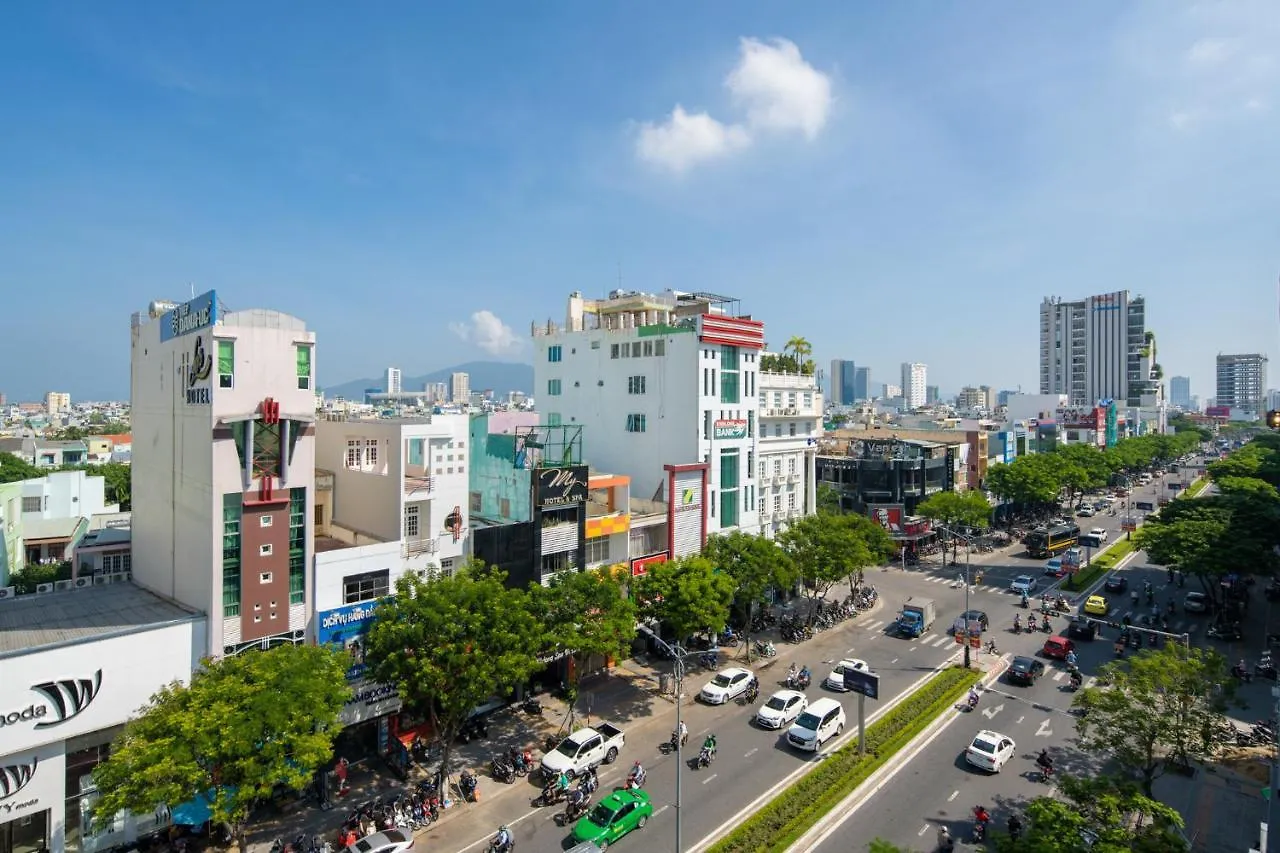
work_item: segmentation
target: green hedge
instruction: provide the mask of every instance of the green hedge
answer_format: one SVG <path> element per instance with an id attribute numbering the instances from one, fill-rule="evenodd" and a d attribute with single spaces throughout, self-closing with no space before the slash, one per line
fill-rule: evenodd
<path id="1" fill-rule="evenodd" d="M 1120 561 L 1134 550 L 1132 541 L 1126 538 L 1118 540 L 1104 552 L 1092 560 L 1085 569 L 1074 574 L 1064 585 L 1065 590 L 1077 592 L 1087 588 L 1103 575 L 1117 566 Z"/>
<path id="2" fill-rule="evenodd" d="M 939 672 L 866 730 L 866 755 L 859 756 L 856 739 L 835 752 L 710 848 L 709 853 L 771 853 L 784 851 L 923 730 L 940 714 L 960 698 L 983 674 L 978 670 L 953 667 Z"/>

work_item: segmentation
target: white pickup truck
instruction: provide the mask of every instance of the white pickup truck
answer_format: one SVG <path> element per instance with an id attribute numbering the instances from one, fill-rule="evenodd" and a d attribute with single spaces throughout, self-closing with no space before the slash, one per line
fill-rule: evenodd
<path id="1" fill-rule="evenodd" d="M 581 728 L 569 735 L 553 750 L 544 755 L 541 766 L 544 776 L 549 779 L 563 772 L 571 778 L 591 767 L 614 762 L 625 743 L 625 735 L 620 729 L 608 723 L 601 723 L 596 726 Z"/>

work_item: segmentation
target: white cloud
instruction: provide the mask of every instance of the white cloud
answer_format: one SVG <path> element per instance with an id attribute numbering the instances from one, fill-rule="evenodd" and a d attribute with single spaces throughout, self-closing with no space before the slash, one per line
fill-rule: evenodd
<path id="1" fill-rule="evenodd" d="M 741 56 L 738 64 L 726 79 L 725 84 L 738 104 L 746 108 L 749 126 L 754 130 L 800 131 L 809 139 L 814 139 L 826 124 L 832 103 L 831 79 L 804 60 L 798 47 L 791 41 L 779 38 L 767 43 L 751 38 L 742 38 L 740 46 Z"/>
<path id="2" fill-rule="evenodd" d="M 679 173 L 698 163 L 721 157 L 750 144 L 750 137 L 742 126 L 723 124 L 705 112 L 687 113 L 680 105 L 676 105 L 671 114 L 661 123 L 645 123 L 641 126 L 636 145 L 637 156 L 644 161 Z"/>
<path id="3" fill-rule="evenodd" d="M 682 173 L 700 163 L 722 158 L 748 147 L 759 134 L 799 132 L 810 140 L 815 139 L 827 122 L 832 102 L 831 79 L 806 62 L 794 42 L 779 38 L 766 42 L 752 38 L 742 38 L 739 61 L 724 80 L 733 102 L 746 116 L 742 123 L 721 121 L 704 111 L 689 114 L 679 103 L 663 121 L 641 123 L 636 141 L 636 156 L 643 161 L 676 173 Z"/>
<path id="4" fill-rule="evenodd" d="M 491 355 L 504 355 L 514 353 L 522 347 L 523 341 L 517 337 L 513 330 L 496 315 L 489 310 L 481 310 L 472 314 L 468 323 L 454 322 L 449 324 L 450 330 L 462 340 L 473 344 Z"/>
<path id="5" fill-rule="evenodd" d="M 1237 47 L 1233 40 L 1221 38 L 1206 38 L 1196 41 L 1187 52 L 1187 62 L 1194 66 L 1201 66 L 1218 65 L 1230 59 L 1237 52 Z"/>

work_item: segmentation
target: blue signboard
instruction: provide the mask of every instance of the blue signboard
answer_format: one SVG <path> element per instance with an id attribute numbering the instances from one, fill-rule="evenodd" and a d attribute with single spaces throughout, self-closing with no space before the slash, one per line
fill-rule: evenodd
<path id="1" fill-rule="evenodd" d="M 346 652 L 350 660 L 347 672 L 348 681 L 360 680 L 365 672 L 365 642 L 368 630 L 372 623 L 378 602 L 374 601 L 346 606 L 318 613 L 317 644 L 336 648 Z"/>
<path id="2" fill-rule="evenodd" d="M 868 698 L 879 699 L 879 674 L 868 671 L 854 670 L 850 668 L 845 668 L 843 674 L 844 685 L 848 691 L 860 694 Z"/>
<path id="3" fill-rule="evenodd" d="M 210 291 L 175 307 L 160 317 L 160 338 L 162 342 L 210 327 L 218 321 L 216 291 Z"/>
<path id="4" fill-rule="evenodd" d="M 1103 402 L 1106 406 L 1105 421 L 1105 446 L 1109 448 L 1116 446 L 1118 438 L 1118 407 L 1114 400 Z"/>

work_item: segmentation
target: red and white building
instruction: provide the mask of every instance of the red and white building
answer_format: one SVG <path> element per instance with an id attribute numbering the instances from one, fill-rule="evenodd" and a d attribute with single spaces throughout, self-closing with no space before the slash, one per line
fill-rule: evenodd
<path id="1" fill-rule="evenodd" d="M 731 529 L 759 532 L 758 462 L 760 427 L 759 357 L 764 347 L 764 323 L 734 311 L 736 300 L 711 294 L 668 291 L 657 295 L 616 290 L 608 299 L 592 300 L 576 292 L 569 296 L 565 323 L 533 324 L 536 401 L 545 423 L 583 426 L 583 456 L 595 468 L 630 477 L 632 496 L 661 500 L 667 504 L 667 551 L 674 557 L 699 551 L 708 534 Z"/>

